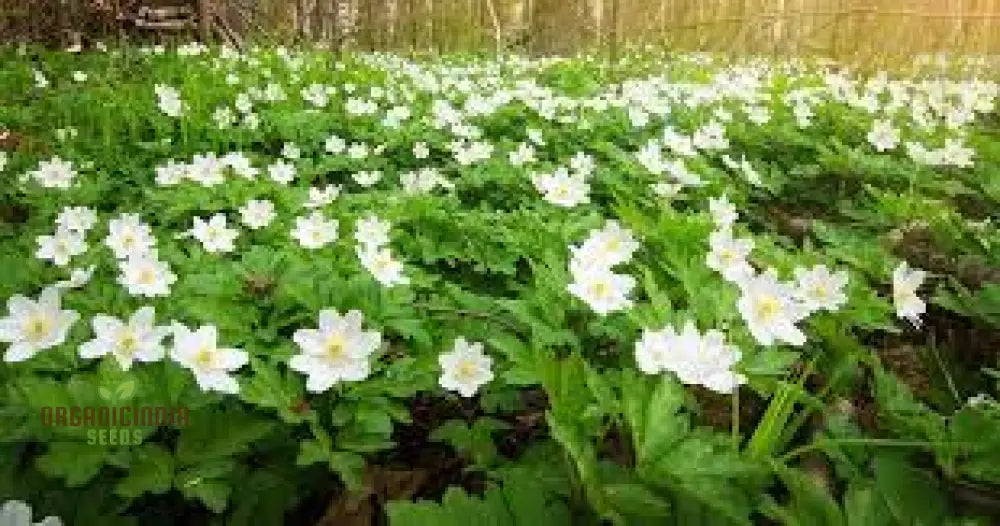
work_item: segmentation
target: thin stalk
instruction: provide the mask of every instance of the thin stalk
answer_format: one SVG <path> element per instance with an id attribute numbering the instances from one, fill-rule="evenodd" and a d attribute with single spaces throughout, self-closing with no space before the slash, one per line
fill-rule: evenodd
<path id="1" fill-rule="evenodd" d="M 807 453 L 821 448 L 828 445 L 859 446 L 884 447 L 919 448 L 931 448 L 937 444 L 933 442 L 923 441 L 913 441 L 890 439 L 821 439 L 809 444 L 799 447 L 780 457 L 781 462 L 786 463 L 790 460 Z M 955 445 L 960 445 L 964 443 L 955 443 Z"/>

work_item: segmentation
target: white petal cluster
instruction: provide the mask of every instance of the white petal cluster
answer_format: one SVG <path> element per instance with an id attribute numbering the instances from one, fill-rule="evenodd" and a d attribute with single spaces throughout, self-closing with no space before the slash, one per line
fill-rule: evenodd
<path id="1" fill-rule="evenodd" d="M 291 236 L 298 241 L 302 247 L 313 250 L 321 248 L 337 240 L 339 223 L 336 219 L 327 219 L 320 210 L 315 210 L 309 215 L 296 218 L 295 222 L 295 226 L 291 232 Z"/>
<path id="2" fill-rule="evenodd" d="M 926 303 L 916 294 L 919 288 L 925 280 L 927 275 L 925 271 L 917 269 L 911 269 L 904 260 L 893 271 L 893 300 L 898 317 L 908 321 L 916 327 L 919 327 L 921 323 L 920 316 L 926 312 Z"/>
<path id="3" fill-rule="evenodd" d="M 36 240 L 38 244 L 38 248 L 35 254 L 41 260 L 50 261 L 54 264 L 61 267 L 67 266 L 70 262 L 71 258 L 84 253 L 88 247 L 83 233 L 77 230 L 73 230 L 63 227 L 59 227 L 54 234 L 38 236 Z"/>
<path id="4" fill-rule="evenodd" d="M 239 210 L 242 223 L 250 229 L 255 230 L 266 227 L 272 222 L 276 215 L 274 204 L 268 200 L 249 200 Z"/>
<path id="5" fill-rule="evenodd" d="M 436 168 L 431 167 L 427 167 L 416 171 L 406 172 L 400 175 L 400 181 L 403 187 L 404 192 L 410 195 L 431 193 L 437 187 L 448 189 L 453 188 L 453 184 L 444 177 Z"/>
<path id="6" fill-rule="evenodd" d="M 109 222 L 109 234 L 104 243 L 111 249 L 118 260 L 120 274 L 117 282 L 126 287 L 129 294 L 150 297 L 164 296 L 169 295 L 171 285 L 177 280 L 177 276 L 171 272 L 168 263 L 159 260 L 155 246 L 156 241 L 148 224 L 143 223 L 137 214 L 122 214 Z"/>
<path id="7" fill-rule="evenodd" d="M 355 238 L 358 242 L 356 250 L 361 265 L 382 285 L 386 287 L 409 283 L 409 279 L 403 275 L 404 268 L 401 262 L 393 258 L 392 253 L 388 246 L 390 224 L 372 214 L 365 218 L 357 221 L 356 227 Z"/>
<path id="8" fill-rule="evenodd" d="M 809 311 L 797 300 L 796 289 L 792 286 L 778 281 L 775 270 L 770 269 L 762 273 L 745 279 L 740 284 L 741 296 L 737 302 L 737 307 L 751 333 L 760 344 L 768 346 L 778 343 L 785 343 L 796 346 L 804 345 L 806 336 L 796 324 L 809 315 Z"/>
<path id="9" fill-rule="evenodd" d="M 724 334 L 716 330 L 709 330 L 702 336 L 692 322 L 688 322 L 678 334 L 673 327 L 668 326 L 658 331 L 644 330 L 640 339 L 636 342 L 635 356 L 639 369 L 646 374 L 660 374 L 664 372 L 672 372 L 684 383 L 690 385 L 701 385 L 713 391 L 729 394 L 746 382 L 746 377 L 733 370 L 741 356 L 740 351 L 733 346 L 726 344 Z"/>
<path id="10" fill-rule="evenodd" d="M 8 316 L 0 319 L 0 341 L 11 344 L 4 355 L 4 362 L 21 362 L 31 358 L 41 351 L 60 345 L 65 341 L 69 331 L 80 315 L 74 310 L 62 310 L 61 305 L 60 290 L 54 287 L 50 287 L 43 290 L 36 301 L 16 294 L 7 301 Z"/>
<path id="11" fill-rule="evenodd" d="M 176 88 L 166 85 L 158 85 L 154 86 L 154 91 L 158 100 L 157 104 L 160 110 L 163 114 L 173 118 L 179 118 L 183 113 L 184 105 L 179 92 Z"/>
<path id="12" fill-rule="evenodd" d="M 82 358 L 91 359 L 111 355 L 124 370 L 129 370 L 134 362 L 154 362 L 162 359 L 167 353 L 162 341 L 172 332 L 169 327 L 155 325 L 155 312 L 153 307 L 148 306 L 138 309 L 128 320 L 123 321 L 111 316 L 100 314 L 93 317 L 92 326 L 96 337 L 80 346 L 79 353 Z"/>
<path id="13" fill-rule="evenodd" d="M 47 188 L 67 189 L 71 187 L 77 175 L 78 175 L 71 162 L 64 160 L 57 156 L 55 156 L 50 159 L 40 161 L 38 167 L 27 175 L 32 178 L 40 185 Z"/>
<path id="14" fill-rule="evenodd" d="M 470 343 L 460 336 L 455 341 L 452 351 L 439 355 L 439 364 L 442 370 L 438 383 L 445 389 L 459 393 L 463 397 L 467 398 L 471 397 L 484 385 L 493 379 L 493 374 L 491 369 L 492 359 L 483 352 L 483 344 L 478 342 Z"/>
<path id="15" fill-rule="evenodd" d="M 173 335 L 173 347 L 170 353 L 172 359 L 193 373 L 199 387 L 204 391 L 214 391 L 230 394 L 239 393 L 239 384 L 231 374 L 249 362 L 249 356 L 245 351 L 231 348 L 219 348 L 218 343 L 218 329 L 213 325 L 206 325 L 192 331 L 186 326 L 176 323 L 170 328 Z"/>
<path id="16" fill-rule="evenodd" d="M 306 386 L 309 392 L 319 393 L 327 391 L 336 384 L 343 382 L 354 382 L 363 380 L 369 376 L 371 369 L 371 357 L 381 345 L 381 334 L 376 331 L 364 331 L 362 327 L 363 315 L 354 309 L 341 316 L 336 310 L 326 309 L 319 312 L 318 329 L 298 329 L 293 336 L 293 341 L 301 348 L 301 353 L 293 357 L 288 364 L 290 368 L 308 376 Z"/>
<path id="17" fill-rule="evenodd" d="M 59 517 L 53 516 L 49 516 L 38 522 L 34 522 L 32 518 L 32 509 L 28 504 L 22 501 L 11 500 L 4 503 L 0 510 L 0 525 L 5 526 L 62 526 L 63 523 Z"/>
<path id="18" fill-rule="evenodd" d="M 628 262 L 639 245 L 632 235 L 630 230 L 622 228 L 617 221 L 606 221 L 604 228 L 591 231 L 587 239 L 579 246 L 569 246 L 572 255 L 569 267 L 574 282 L 568 285 L 569 292 L 589 305 L 591 309 L 602 315 L 627 309 L 633 304 L 628 295 L 636 283 L 635 279 L 628 275 L 614 273 L 611 267 Z"/>
<path id="19" fill-rule="evenodd" d="M 322 188 L 318 187 L 310 187 L 308 193 L 308 200 L 303 204 L 307 208 L 321 208 L 331 203 L 340 195 L 341 189 L 341 185 L 328 185 Z"/>
<path id="20" fill-rule="evenodd" d="M 193 226 L 190 232 L 191 236 L 200 242 L 205 251 L 211 253 L 229 253 L 235 250 L 235 240 L 238 236 L 238 230 L 227 227 L 227 217 L 223 214 L 216 214 L 207 220 L 197 217 L 193 218 Z"/>
<path id="21" fill-rule="evenodd" d="M 589 202 L 589 195 L 590 187 L 584 174 L 577 172 L 570 172 L 566 167 L 560 167 L 549 173 L 535 173 L 530 176 L 534 186 L 542 195 L 545 201 L 549 202 L 562 207 L 570 208 Z"/>

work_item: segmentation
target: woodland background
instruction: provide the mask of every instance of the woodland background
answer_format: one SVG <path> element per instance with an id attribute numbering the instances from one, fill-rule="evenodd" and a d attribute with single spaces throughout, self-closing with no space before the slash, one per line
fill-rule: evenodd
<path id="1" fill-rule="evenodd" d="M 37 41 L 56 42 L 139 33 L 161 38 L 215 37 L 241 44 L 253 36 L 281 42 L 307 41 L 324 43 L 337 48 L 444 52 L 453 51 L 507 50 L 537 54 L 562 54 L 598 50 L 614 55 L 625 46 L 640 44 L 664 45 L 672 49 L 830 57 L 911 56 L 915 54 L 945 51 L 957 54 L 994 54 L 1000 52 L 1000 0 L 0 0 L 0 42 Z M 153 18 L 136 28 L 136 18 Z"/>

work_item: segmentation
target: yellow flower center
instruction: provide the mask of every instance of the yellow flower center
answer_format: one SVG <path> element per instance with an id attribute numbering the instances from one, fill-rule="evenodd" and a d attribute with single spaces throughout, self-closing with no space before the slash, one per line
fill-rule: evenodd
<path id="1" fill-rule="evenodd" d="M 758 298 L 756 309 L 757 317 L 766 322 L 771 320 L 776 316 L 780 309 L 780 303 L 776 297 L 768 295 Z"/>
<path id="2" fill-rule="evenodd" d="M 347 356 L 346 344 L 342 335 L 338 333 L 332 335 L 325 341 L 324 348 L 325 357 L 332 362 L 341 362 L 345 360 Z"/>
<path id="3" fill-rule="evenodd" d="M 611 288 L 608 283 L 604 282 L 598 282 L 591 285 L 590 290 L 594 297 L 601 298 L 608 298 L 611 294 Z"/>
<path id="4" fill-rule="evenodd" d="M 463 360 L 456 364 L 455 375 L 457 379 L 464 381 L 468 381 L 475 377 L 478 371 L 476 364 L 470 360 Z"/>
<path id="5" fill-rule="evenodd" d="M 814 298 L 822 300 L 828 298 L 829 294 L 827 289 L 821 285 L 817 285 L 812 288 L 812 293 Z"/>
<path id="6" fill-rule="evenodd" d="M 214 349 L 208 346 L 204 346 L 198 351 L 195 358 L 195 363 L 200 367 L 205 368 L 209 368 L 213 365 L 215 356 Z"/>
<path id="7" fill-rule="evenodd" d="M 134 354 L 138 346 L 138 340 L 131 329 L 126 328 L 119 338 L 119 351 L 125 355 L 130 355 Z"/>
<path id="8" fill-rule="evenodd" d="M 145 268 L 139 272 L 138 281 L 140 284 L 149 285 L 154 284 L 156 276 L 154 271 L 149 268 Z"/>
<path id="9" fill-rule="evenodd" d="M 38 342 L 46 337 L 49 333 L 52 327 L 51 321 L 41 316 L 34 316 L 27 321 L 24 328 L 25 339 L 30 342 Z"/>

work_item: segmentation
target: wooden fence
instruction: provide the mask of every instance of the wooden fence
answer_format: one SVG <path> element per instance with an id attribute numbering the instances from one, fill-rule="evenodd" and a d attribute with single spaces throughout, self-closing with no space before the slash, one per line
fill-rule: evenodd
<path id="1" fill-rule="evenodd" d="M 839 58 L 945 52 L 960 54 L 1000 54 L 1000 0 L 0 0 L 0 41 L 43 38 L 60 32 L 52 28 L 112 33 L 123 31 L 115 25 L 120 13 L 140 5 L 188 4 L 198 13 L 199 4 L 241 34 L 251 33 L 282 41 L 307 40 L 360 49 L 421 50 L 439 51 L 511 49 L 537 53 L 571 53 L 582 50 L 606 50 L 613 54 L 625 45 L 652 44 L 683 50 L 702 50 L 762 54 L 820 55 Z"/>

